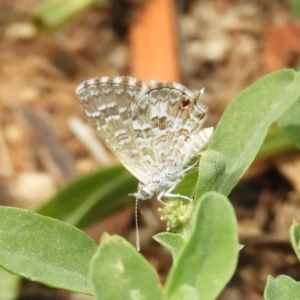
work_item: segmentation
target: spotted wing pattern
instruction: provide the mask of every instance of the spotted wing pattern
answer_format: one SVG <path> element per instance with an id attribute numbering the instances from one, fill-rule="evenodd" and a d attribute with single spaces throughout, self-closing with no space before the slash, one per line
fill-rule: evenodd
<path id="1" fill-rule="evenodd" d="M 135 164 L 139 161 L 140 155 L 136 141 L 134 137 L 135 135 L 132 125 L 132 108 L 135 103 L 137 95 L 144 83 L 132 77 L 102 77 L 90 79 L 77 86 L 76 93 L 85 112 L 90 122 L 101 138 L 127 169 L 136 177 L 143 182 L 147 181 L 146 171 L 141 168 L 136 168 Z"/>
<path id="2" fill-rule="evenodd" d="M 141 158 L 143 156 L 144 167 L 149 173 L 154 174 L 166 170 L 174 169 L 180 171 L 190 160 L 207 142 L 210 136 L 206 131 L 200 131 L 207 114 L 207 108 L 197 100 L 203 91 L 201 91 L 195 94 L 180 84 L 166 82 L 150 81 L 147 85 L 147 89 L 139 94 L 132 112 L 133 129 L 136 135 L 135 139 L 139 149 Z"/>
<path id="3" fill-rule="evenodd" d="M 203 91 L 193 93 L 180 84 L 161 81 L 152 81 L 145 83 L 133 77 L 102 77 L 87 80 L 78 86 L 76 93 L 91 123 L 106 144 L 128 170 L 144 184 L 148 184 L 154 178 L 159 178 L 159 173 L 162 172 L 174 174 L 183 170 L 185 166 L 190 160 L 208 141 L 212 133 L 212 129 L 200 130 L 207 114 L 207 108 L 198 100 Z"/>

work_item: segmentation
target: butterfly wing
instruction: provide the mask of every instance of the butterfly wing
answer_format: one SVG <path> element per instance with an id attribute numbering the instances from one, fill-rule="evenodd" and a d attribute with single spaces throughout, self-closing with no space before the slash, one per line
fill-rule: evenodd
<path id="1" fill-rule="evenodd" d="M 132 77 L 101 77 L 87 80 L 78 86 L 76 93 L 85 112 L 90 122 L 98 134 L 108 147 L 117 157 L 124 166 L 136 177 L 142 182 L 147 182 L 147 172 L 140 166 L 136 168 L 141 158 L 140 153 L 137 149 L 138 146 L 135 139 L 134 130 L 132 126 L 132 107 L 135 106 L 136 96 L 143 86 L 142 82 Z"/>
<path id="2" fill-rule="evenodd" d="M 200 131 L 206 117 L 208 110 L 203 104 L 197 101 L 201 93 L 195 94 L 179 84 L 167 82 L 150 81 L 147 86 L 147 89 L 140 93 L 132 112 L 133 120 L 133 128 L 136 135 L 136 140 L 141 153 L 140 155 L 144 157 L 144 169 L 146 164 L 149 172 L 157 172 L 157 166 L 160 166 L 160 170 L 172 168 L 179 171 L 183 169 L 190 160 L 207 142 L 211 134 L 207 131 Z"/>

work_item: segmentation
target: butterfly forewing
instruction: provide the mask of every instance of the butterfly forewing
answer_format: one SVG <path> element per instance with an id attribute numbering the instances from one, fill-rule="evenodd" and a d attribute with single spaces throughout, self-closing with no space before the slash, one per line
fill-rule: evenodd
<path id="1" fill-rule="evenodd" d="M 140 159 L 140 154 L 138 149 L 132 124 L 132 109 L 136 100 L 136 96 L 139 92 L 143 83 L 135 78 L 129 77 L 117 77 L 113 78 L 107 77 L 89 79 L 78 86 L 76 93 L 90 122 L 105 143 L 118 158 L 125 167 L 136 177 L 143 182 L 147 181 L 146 172 L 141 168 L 136 168 L 135 165 Z"/>

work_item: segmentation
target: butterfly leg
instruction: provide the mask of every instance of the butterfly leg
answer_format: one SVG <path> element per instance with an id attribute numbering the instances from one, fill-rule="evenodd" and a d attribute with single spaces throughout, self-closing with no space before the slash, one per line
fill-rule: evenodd
<path id="1" fill-rule="evenodd" d="M 184 199 L 189 201 L 193 201 L 193 199 L 189 198 L 189 197 L 178 194 L 172 194 L 171 192 L 175 189 L 176 185 L 175 185 L 170 188 L 170 189 L 165 192 L 161 192 L 158 196 L 157 198 L 160 202 L 165 204 L 161 199 L 162 197 L 171 198 L 179 198 Z"/>
<path id="2" fill-rule="evenodd" d="M 199 163 L 199 159 L 197 159 L 197 161 L 192 165 L 183 170 L 180 174 L 182 175 L 186 174 L 186 172 L 190 170 L 195 168 L 195 166 Z"/>
<path id="3" fill-rule="evenodd" d="M 157 200 L 163 204 L 164 205 L 166 205 L 166 201 L 165 203 L 161 198 L 163 197 L 164 193 L 162 192 L 157 196 Z"/>
<path id="4" fill-rule="evenodd" d="M 167 198 L 179 198 L 190 201 L 191 203 L 193 200 L 193 199 L 186 196 L 185 196 L 178 194 L 169 194 L 165 193 L 164 196 Z"/>

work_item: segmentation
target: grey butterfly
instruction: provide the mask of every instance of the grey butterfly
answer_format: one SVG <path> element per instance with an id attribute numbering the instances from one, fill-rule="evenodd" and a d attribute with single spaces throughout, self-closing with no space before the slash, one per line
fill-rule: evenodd
<path id="1" fill-rule="evenodd" d="M 198 100 L 205 90 L 193 93 L 181 84 L 164 81 L 155 81 L 143 82 L 133 77 L 105 77 L 89 79 L 80 84 L 76 89 L 76 93 L 89 120 L 107 146 L 117 157 L 126 168 L 140 181 L 137 192 L 133 194 L 137 199 L 145 200 L 157 195 L 157 199 L 162 202 L 164 198 L 181 198 L 191 200 L 187 196 L 172 194 L 173 190 L 184 176 L 193 166 L 188 165 L 193 157 L 206 145 L 213 133 L 213 127 L 201 129 L 208 112 L 207 107 Z"/>

